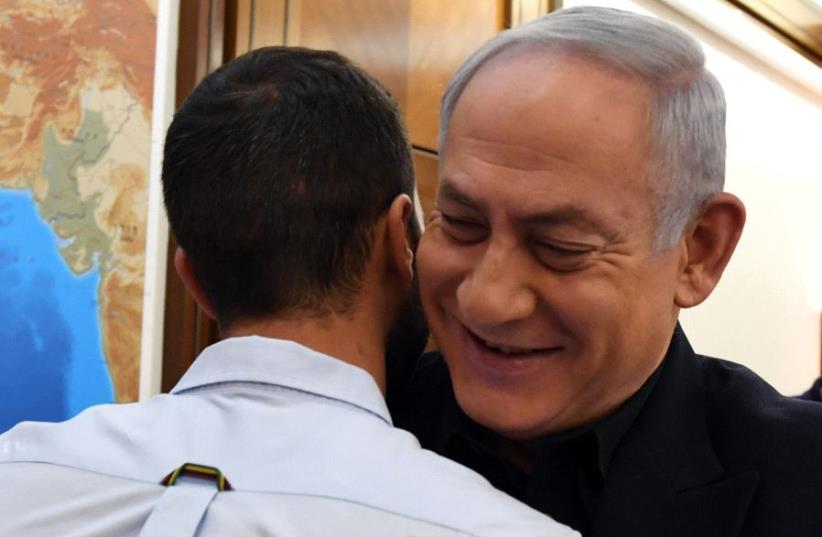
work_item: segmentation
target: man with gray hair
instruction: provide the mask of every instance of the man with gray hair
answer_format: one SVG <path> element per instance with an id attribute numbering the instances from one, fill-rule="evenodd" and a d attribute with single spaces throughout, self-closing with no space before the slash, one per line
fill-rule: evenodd
<path id="1" fill-rule="evenodd" d="M 589 536 L 821 536 L 822 527 L 822 405 L 784 398 L 744 366 L 694 354 L 677 320 L 680 309 L 699 305 L 714 290 L 745 226 L 745 209 L 739 198 L 724 192 L 725 102 L 719 82 L 705 69 L 703 52 L 695 40 L 663 21 L 612 9 L 585 7 L 563 10 L 497 36 L 475 53 L 458 71 L 445 94 L 441 116 L 440 183 L 434 211 L 417 253 L 423 304 L 440 352 L 424 356 L 408 386 L 392 395 L 394 422 L 417 433 L 424 446 L 476 469 L 498 487 Z"/>

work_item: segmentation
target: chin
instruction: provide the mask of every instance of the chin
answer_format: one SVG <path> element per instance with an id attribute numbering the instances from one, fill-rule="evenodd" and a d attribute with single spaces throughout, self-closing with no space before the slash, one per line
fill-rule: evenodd
<path id="1" fill-rule="evenodd" d="M 462 409 L 472 420 L 506 438 L 513 440 L 528 440 L 535 439 L 555 431 L 552 425 L 556 417 L 553 412 L 547 411 L 544 407 L 532 408 L 533 404 L 516 397 L 510 397 L 498 392 L 487 393 L 470 389 L 465 393 L 455 385 L 455 394 L 459 405 Z"/>

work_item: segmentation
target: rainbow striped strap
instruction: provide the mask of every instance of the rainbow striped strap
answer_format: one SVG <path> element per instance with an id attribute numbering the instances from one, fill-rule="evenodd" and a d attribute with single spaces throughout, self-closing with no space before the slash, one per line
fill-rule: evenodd
<path id="1" fill-rule="evenodd" d="M 161 481 L 161 484 L 167 486 L 174 486 L 180 476 L 184 476 L 213 481 L 220 492 L 233 490 L 230 483 L 218 468 L 194 463 L 186 463 L 174 470 Z"/>

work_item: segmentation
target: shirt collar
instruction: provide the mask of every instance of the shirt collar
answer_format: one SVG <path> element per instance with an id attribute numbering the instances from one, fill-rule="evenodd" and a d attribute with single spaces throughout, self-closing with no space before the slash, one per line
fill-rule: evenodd
<path id="1" fill-rule="evenodd" d="M 657 382 L 665 362 L 663 361 L 645 382 L 640 389 L 636 392 L 615 411 L 599 422 L 593 425 L 591 429 L 597 440 L 597 447 L 598 467 L 601 475 L 604 479 L 614 454 L 620 442 L 639 414 Z"/>
<path id="2" fill-rule="evenodd" d="M 261 383 L 283 387 L 346 403 L 370 413 L 391 425 L 392 421 L 383 396 L 374 378 L 363 369 L 327 355 L 315 351 L 292 341 L 252 336 L 226 339 L 210 346 L 201 353 L 171 392 L 173 394 L 180 394 L 229 382 Z"/>
<path id="3" fill-rule="evenodd" d="M 596 441 L 596 465 L 601 477 L 605 478 L 612 459 L 622 439 L 639 415 L 656 384 L 665 363 L 665 359 L 637 391 L 610 414 L 601 420 L 592 424 L 575 429 L 546 436 L 542 440 L 545 451 L 550 451 L 552 446 L 556 446 L 579 439 L 584 440 L 593 437 Z"/>

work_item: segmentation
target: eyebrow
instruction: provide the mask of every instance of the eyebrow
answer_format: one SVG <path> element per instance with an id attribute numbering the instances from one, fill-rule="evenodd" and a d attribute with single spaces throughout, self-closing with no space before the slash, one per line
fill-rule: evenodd
<path id="1" fill-rule="evenodd" d="M 619 235 L 617 233 L 587 211 L 575 205 L 563 205 L 545 212 L 527 216 L 522 219 L 523 223 L 531 227 L 550 227 L 562 225 L 570 225 L 586 231 L 594 233 L 610 240 Z M 481 204 L 459 189 L 444 177 L 439 187 L 438 195 L 446 198 L 450 201 L 474 210 L 481 208 Z"/>
<path id="2" fill-rule="evenodd" d="M 447 198 L 448 200 L 472 209 L 478 209 L 480 205 L 445 178 L 443 178 L 439 186 L 438 195 Z"/>
<path id="3" fill-rule="evenodd" d="M 525 223 L 531 226 L 543 226 L 547 227 L 563 225 L 570 225 L 582 230 L 594 233 L 608 240 L 613 240 L 618 234 L 598 219 L 583 209 L 572 205 L 564 205 L 551 210 L 547 212 L 528 216 L 523 219 Z"/>

